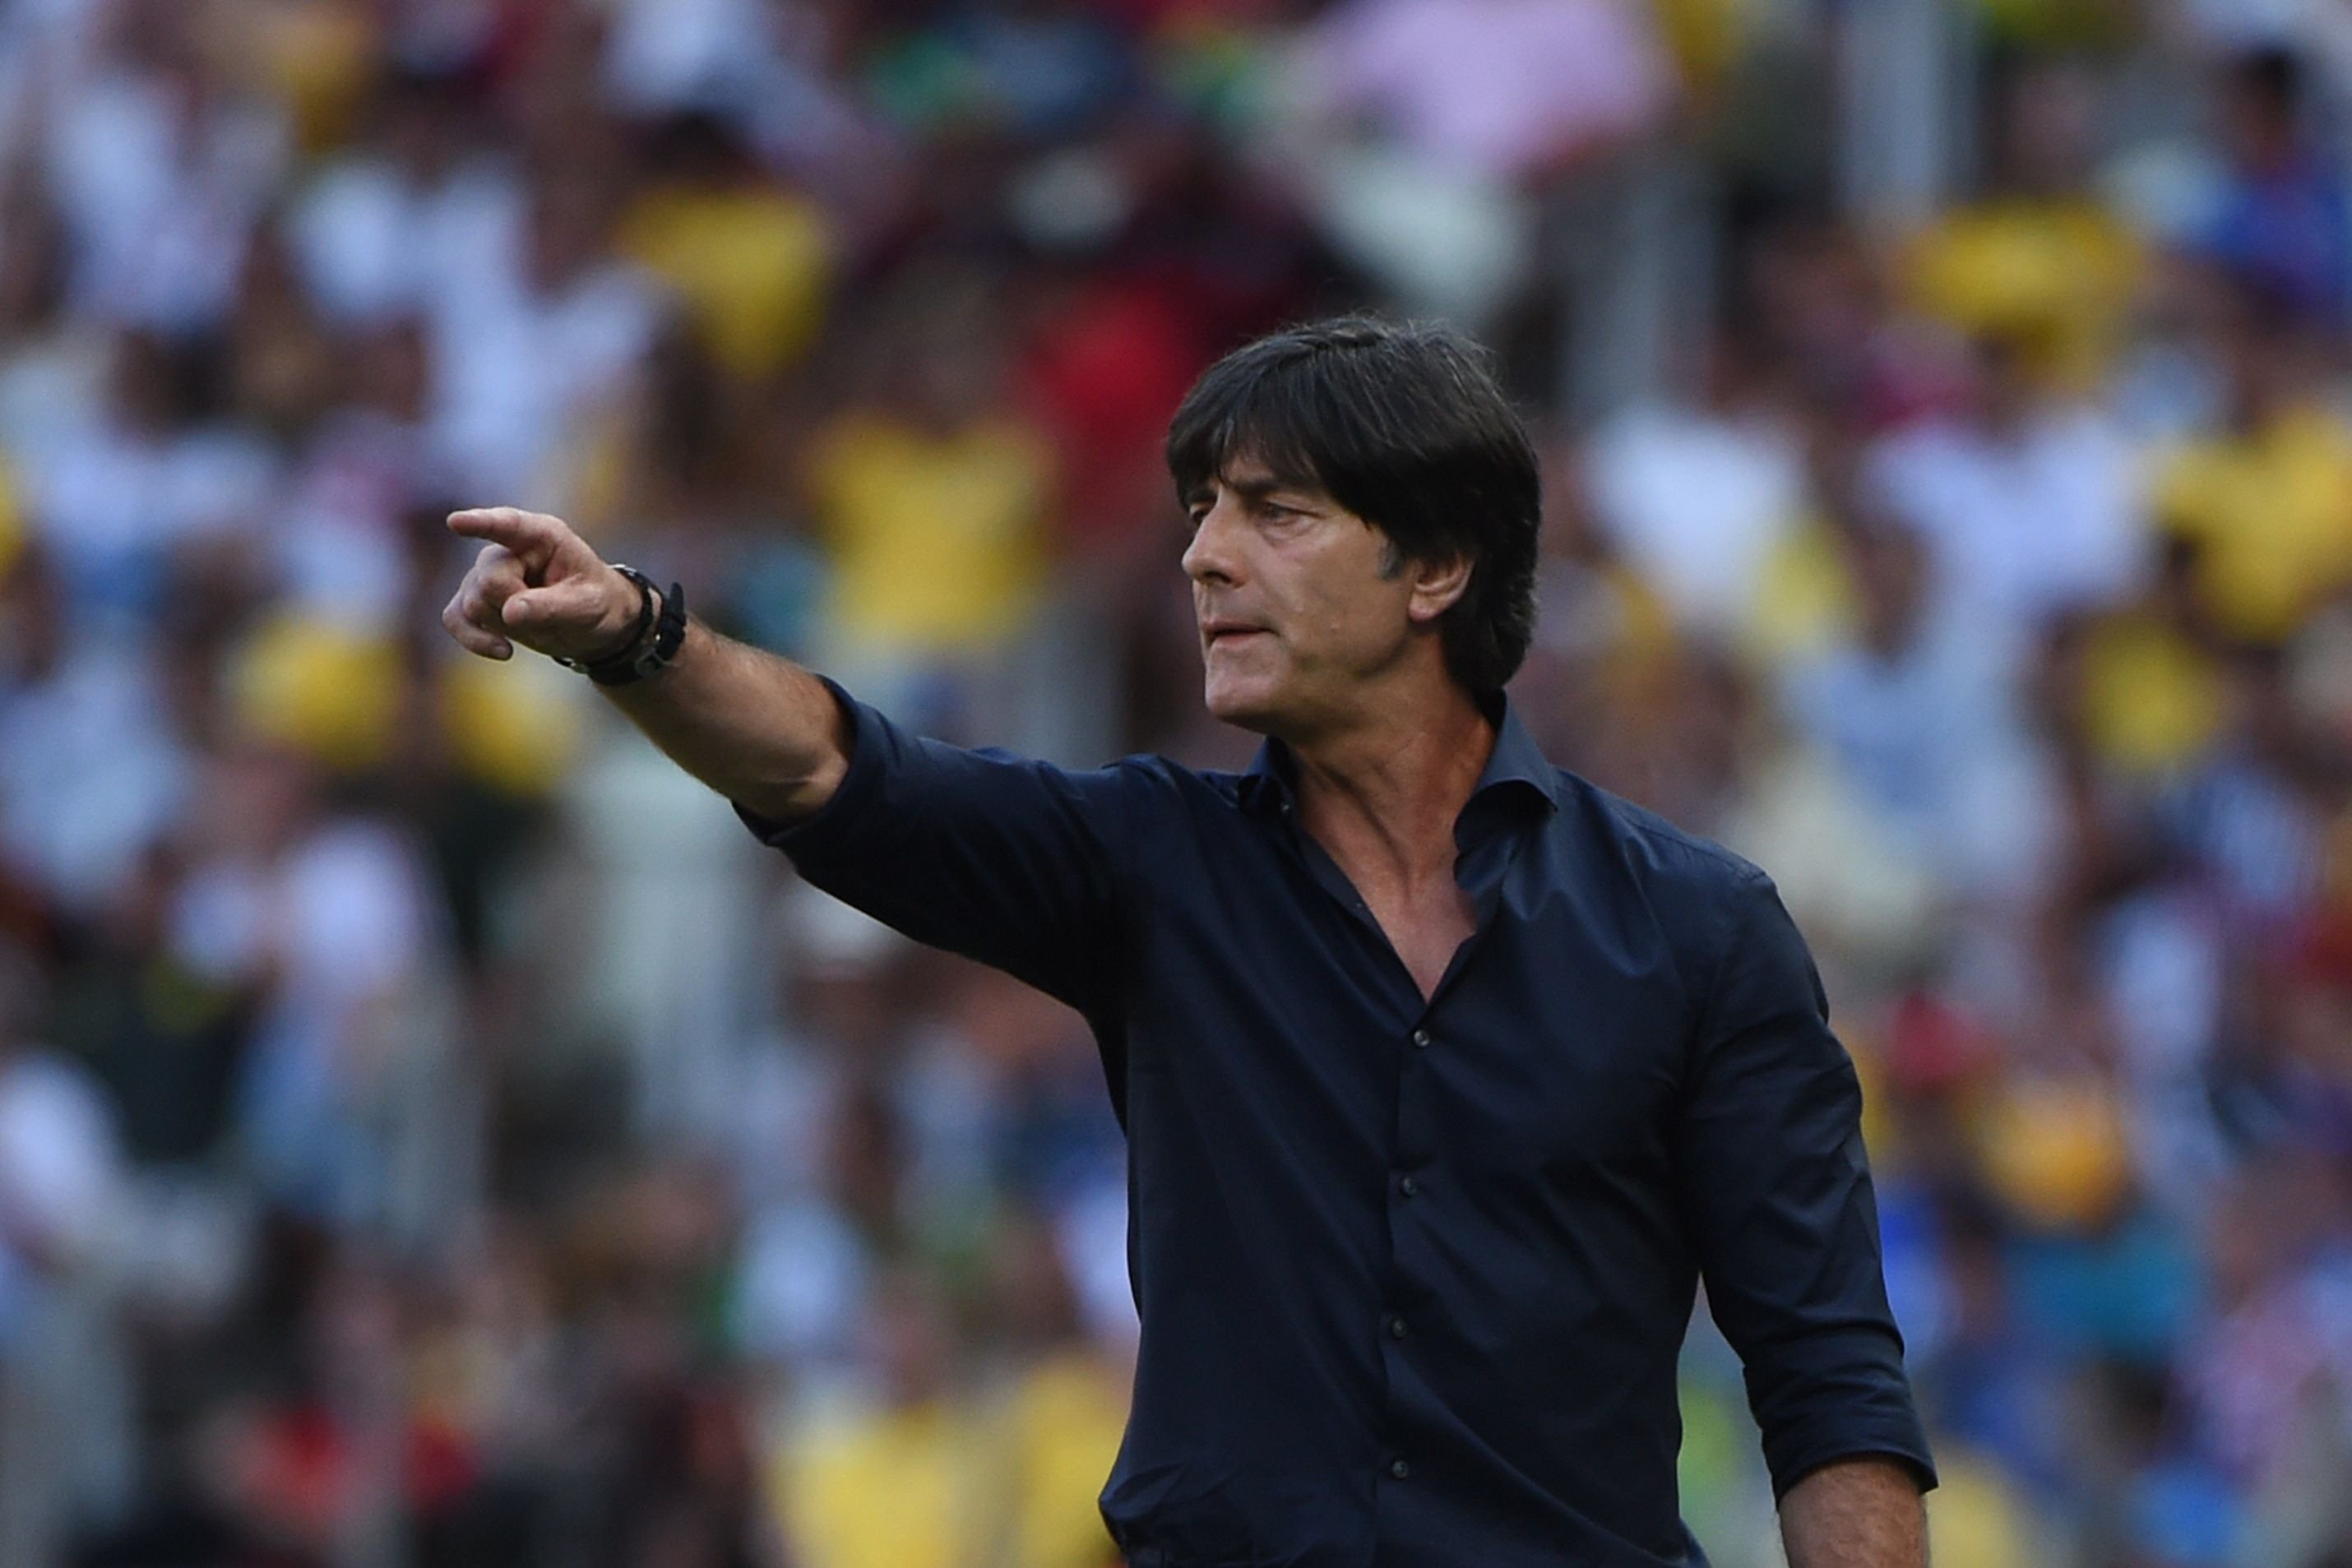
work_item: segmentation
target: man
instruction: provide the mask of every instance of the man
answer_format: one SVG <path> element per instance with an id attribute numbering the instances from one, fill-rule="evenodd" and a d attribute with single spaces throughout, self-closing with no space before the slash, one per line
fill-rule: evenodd
<path id="1" fill-rule="evenodd" d="M 1716 1317 L 1743 1355 L 1793 1568 L 1921 1568 L 1929 1462 L 1885 1301 L 1855 1084 L 1801 941 L 1762 873 L 1546 763 L 1501 695 L 1531 635 L 1539 491 L 1530 444 L 1476 352 L 1444 330 L 1349 319 L 1284 332 L 1241 349 L 1204 374 L 1173 421 L 1168 458 L 1192 527 L 1187 550 L 1212 713 L 1268 737 L 1248 773 L 1204 774 L 1140 757 L 1087 774 L 915 738 L 820 678 L 667 613 L 555 519 L 504 509 L 457 514 L 453 528 L 489 542 L 444 615 L 464 646 L 502 659 L 516 644 L 587 661 L 630 718 L 817 884 L 916 937 L 995 965 L 1076 1006 L 1092 1024 L 1130 1149 L 1129 1268 L 1142 1325 L 1132 1416 L 1101 1507 L 1132 1568 L 1661 1568 L 1706 1561 L 1677 1515 L 1675 1360 L 1702 1273 Z"/>

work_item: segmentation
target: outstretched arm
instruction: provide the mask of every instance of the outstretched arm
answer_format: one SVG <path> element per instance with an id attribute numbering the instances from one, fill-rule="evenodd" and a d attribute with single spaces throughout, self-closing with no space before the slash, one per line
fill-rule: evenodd
<path id="1" fill-rule="evenodd" d="M 789 662 L 723 637 L 690 621 L 685 642 L 671 666 L 646 681 L 601 689 L 662 750 L 688 772 L 735 802 L 776 821 L 807 818 L 829 800 L 847 769 L 846 718 L 821 681 Z M 488 508 L 454 513 L 448 523 L 455 533 L 486 544 L 443 614 L 444 624 L 461 645 L 487 658 L 509 659 L 516 643 L 552 656 L 589 658 L 613 653 L 626 641 L 638 607 L 638 591 L 559 518 L 512 508 Z"/>
<path id="2" fill-rule="evenodd" d="M 1924 1504 L 1914 1475 L 1900 1464 L 1868 1458 L 1828 1463 L 1806 1476 L 1784 1495 L 1779 1506 L 1782 1534 L 1790 1568 L 1926 1568 L 1928 1563 Z"/>
<path id="3" fill-rule="evenodd" d="M 1116 998 L 1121 924 L 1117 866 L 1134 835 L 1127 821 L 1142 780 L 1116 768 L 1081 774 L 997 752 L 970 751 L 909 735 L 798 666 L 691 625 L 672 665 L 639 682 L 602 690 L 668 757 L 731 801 L 762 841 L 789 854 L 806 880 L 913 937 L 1003 968 L 1101 1019 Z M 552 655 L 593 661 L 624 651 L 639 611 L 639 591 L 556 517 L 502 507 L 454 514 L 450 528 L 487 544 L 442 617 L 458 643 L 484 658 L 509 659 L 516 643 Z"/>

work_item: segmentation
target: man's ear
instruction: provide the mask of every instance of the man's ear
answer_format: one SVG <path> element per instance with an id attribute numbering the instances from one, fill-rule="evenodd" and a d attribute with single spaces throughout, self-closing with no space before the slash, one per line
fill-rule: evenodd
<path id="1" fill-rule="evenodd" d="M 1429 563 L 1407 562 L 1412 584 L 1407 613 L 1415 625 L 1425 625 L 1438 619 L 1464 595 L 1471 580 L 1473 567 L 1466 556 Z"/>

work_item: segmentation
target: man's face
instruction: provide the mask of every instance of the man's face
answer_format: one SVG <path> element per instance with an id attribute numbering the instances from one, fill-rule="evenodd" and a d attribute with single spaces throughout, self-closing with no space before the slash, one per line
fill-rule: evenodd
<path id="1" fill-rule="evenodd" d="M 1295 738 L 1354 716 L 1368 682 L 1388 672 L 1412 650 L 1419 573 L 1398 566 L 1387 538 L 1316 487 L 1279 482 L 1262 464 L 1238 457 L 1228 470 L 1186 499 L 1192 533 L 1181 561 L 1192 585 L 1196 624 L 1205 662 L 1205 706 L 1219 719 L 1258 732 Z"/>

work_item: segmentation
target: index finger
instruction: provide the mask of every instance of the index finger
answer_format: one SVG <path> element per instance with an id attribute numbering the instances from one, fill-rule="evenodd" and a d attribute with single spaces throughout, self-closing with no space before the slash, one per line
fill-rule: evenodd
<path id="1" fill-rule="evenodd" d="M 552 517 L 512 507 L 491 507 L 462 510 L 450 514 L 446 525 L 457 535 L 500 544 L 535 567 L 543 565 L 558 542 L 557 523 Z"/>

